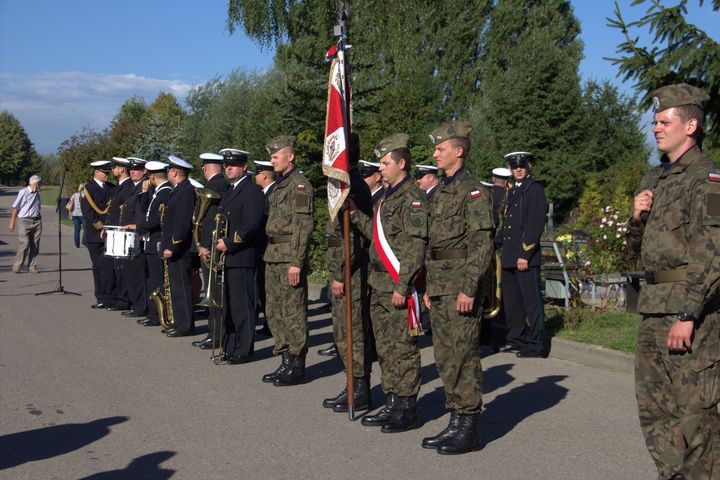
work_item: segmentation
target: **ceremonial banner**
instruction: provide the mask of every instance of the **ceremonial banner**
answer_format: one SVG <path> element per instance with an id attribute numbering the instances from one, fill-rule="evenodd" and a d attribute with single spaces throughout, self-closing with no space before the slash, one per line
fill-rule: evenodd
<path id="1" fill-rule="evenodd" d="M 348 140 L 350 136 L 350 90 L 345 69 L 344 50 L 334 45 L 326 54 L 326 60 L 332 61 L 330 70 L 325 135 L 323 151 L 323 172 L 328 178 L 327 190 L 328 194 L 328 206 L 331 220 L 334 220 L 350 191 L 349 164 L 349 150 Z"/>

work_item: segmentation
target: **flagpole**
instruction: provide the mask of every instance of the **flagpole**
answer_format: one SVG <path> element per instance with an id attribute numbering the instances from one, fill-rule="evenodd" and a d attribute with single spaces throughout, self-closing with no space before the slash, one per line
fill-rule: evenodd
<path id="1" fill-rule="evenodd" d="M 347 389 L 348 399 L 348 415 L 350 420 L 355 420 L 353 360 L 352 323 L 352 296 L 351 271 L 350 212 L 344 208 L 343 213 L 344 268 L 345 326 L 346 354 Z M 340 72 L 343 97 L 342 96 L 343 106 L 342 110 L 346 150 L 348 154 L 353 151 L 350 144 L 351 139 L 350 130 L 350 119 L 348 113 L 347 85 L 345 57 L 345 52 L 347 33 L 346 25 L 347 17 L 347 12 L 344 0 L 339 0 L 337 16 L 338 22 L 334 29 L 334 33 L 338 41 L 338 58 L 341 67 Z"/>

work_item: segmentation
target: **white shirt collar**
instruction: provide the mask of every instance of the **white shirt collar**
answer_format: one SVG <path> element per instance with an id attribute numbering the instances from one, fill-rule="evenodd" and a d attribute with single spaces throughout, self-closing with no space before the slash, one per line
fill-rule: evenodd
<path id="1" fill-rule="evenodd" d="M 233 189 L 248 176 L 246 175 L 244 175 L 244 176 L 232 184 L 233 185 Z"/>
<path id="2" fill-rule="evenodd" d="M 277 182 L 273 181 L 272 183 L 263 188 L 263 194 L 266 194 L 269 188 Z"/>
<path id="3" fill-rule="evenodd" d="M 96 178 L 93 178 L 93 179 L 101 188 L 104 187 L 105 182 L 100 181 Z"/>

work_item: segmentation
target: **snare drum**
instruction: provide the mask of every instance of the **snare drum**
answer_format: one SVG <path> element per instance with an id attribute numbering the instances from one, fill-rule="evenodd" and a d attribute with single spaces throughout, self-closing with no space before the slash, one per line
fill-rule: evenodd
<path id="1" fill-rule="evenodd" d="M 131 258 L 136 256 L 140 253 L 139 246 L 139 240 L 136 232 L 124 229 L 119 226 L 104 226 L 105 236 L 105 256 L 109 256 L 115 258 Z"/>

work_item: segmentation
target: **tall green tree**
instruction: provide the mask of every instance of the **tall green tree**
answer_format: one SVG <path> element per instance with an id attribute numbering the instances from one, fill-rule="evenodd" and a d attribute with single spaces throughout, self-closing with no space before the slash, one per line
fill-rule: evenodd
<path id="1" fill-rule="evenodd" d="M 78 185 L 87 181 L 92 177 L 92 169 L 89 163 L 99 160 L 108 159 L 113 155 L 110 151 L 110 146 L 106 134 L 84 127 L 81 131 L 73 135 L 62 143 L 58 150 L 59 163 L 67 167 L 68 171 L 66 182 L 67 185 Z"/>
<path id="2" fill-rule="evenodd" d="M 112 155 L 124 157 L 135 155 L 135 146 L 141 137 L 145 132 L 147 126 L 143 121 L 148 108 L 143 98 L 138 96 L 132 96 L 123 103 L 114 117 L 106 133 Z"/>
<path id="3" fill-rule="evenodd" d="M 651 108 L 651 92 L 664 85 L 682 82 L 690 83 L 702 88 L 711 96 L 706 108 L 707 130 L 706 146 L 720 148 L 720 62 L 720 44 L 701 29 L 686 21 L 688 0 L 675 1 L 673 6 L 666 6 L 662 0 L 635 0 L 630 8 L 647 6 L 645 14 L 638 20 L 629 22 L 625 20 L 619 5 L 615 2 L 615 17 L 607 19 L 609 26 L 620 30 L 626 38 L 617 48 L 618 58 L 608 58 L 618 69 L 618 75 L 624 79 L 635 82 L 635 89 L 642 97 L 641 107 Z M 709 21 L 720 22 L 720 0 L 712 0 L 712 17 Z M 704 0 L 697 0 L 700 6 L 704 5 Z"/>
<path id="4" fill-rule="evenodd" d="M 149 105 L 142 118 L 143 132 L 135 143 L 133 148 L 135 155 L 148 160 L 165 160 L 168 155 L 187 155 L 181 151 L 185 113 L 175 97 L 169 93 L 162 92 L 156 98 L 153 103 Z"/>
<path id="5" fill-rule="evenodd" d="M 561 0 L 499 0 L 492 13 L 484 51 L 482 83 L 476 106 L 471 119 L 475 129 L 473 133 L 473 149 L 469 163 L 480 178 L 487 178 L 491 169 L 504 163 L 503 156 L 509 152 L 521 150 L 533 152 L 536 160 L 535 174 L 545 185 L 549 200 L 555 203 L 555 210 L 564 213 L 569 210 L 582 187 L 583 167 L 578 149 L 583 142 L 583 132 L 577 127 L 582 123 L 581 96 L 578 70 L 584 44 L 579 40 L 580 26 L 569 1 Z"/>
<path id="6" fill-rule="evenodd" d="M 27 181 L 29 177 L 42 167 L 39 157 L 23 126 L 15 116 L 7 111 L 1 111 L 0 116 L 0 184 L 16 184 Z"/>

